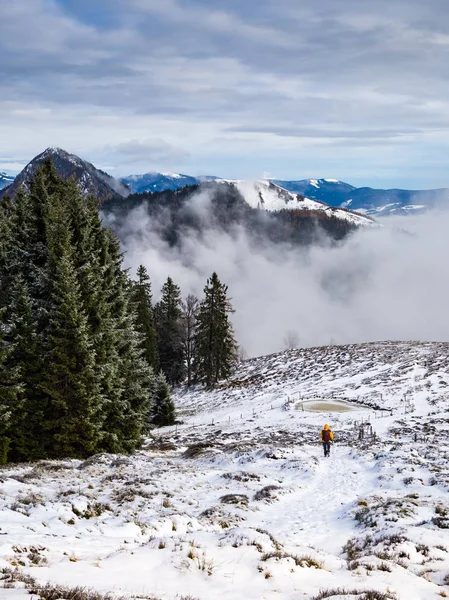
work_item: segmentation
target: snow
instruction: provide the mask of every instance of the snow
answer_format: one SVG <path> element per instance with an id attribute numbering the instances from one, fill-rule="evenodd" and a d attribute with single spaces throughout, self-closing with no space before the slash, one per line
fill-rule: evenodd
<path id="1" fill-rule="evenodd" d="M 6 466 L 0 469 L 0 567 L 17 567 L 40 581 L 82 586 L 129 597 L 148 595 L 163 600 L 190 596 L 194 599 L 310 600 L 323 589 L 377 590 L 400 600 L 436 600 L 449 591 L 445 578 L 449 572 L 449 531 L 446 527 L 449 447 L 448 409 L 449 391 L 449 343 L 382 342 L 369 344 L 298 349 L 242 362 L 231 379 L 210 392 L 195 388 L 174 393 L 182 424 L 153 431 L 142 450 L 131 456 L 100 455 L 86 461 L 68 460 Z M 336 437 L 330 458 L 323 459 L 318 434 L 325 422 L 330 423 Z M 23 589 L 0 589 L 0 600 L 23 600 Z M 301 411 L 303 400 L 306 406 L 326 403 L 325 412 Z M 338 593 L 330 597 L 334 600 L 360 600 L 364 597 Z M 372 427 L 377 438 L 358 439 L 362 421 L 366 436 Z M 347 412 L 337 412 L 342 399 L 353 408 Z"/>
<path id="2" fill-rule="evenodd" d="M 185 176 L 182 175 L 177 173 L 167 172 L 165 173 L 161 173 L 162 176 L 167 177 L 174 179 L 179 179 Z"/>
<path id="3" fill-rule="evenodd" d="M 327 178 L 323 180 L 327 182 L 330 183 L 339 183 L 341 182 L 337 179 L 336 179 Z"/>
<path id="4" fill-rule="evenodd" d="M 246 201 L 251 207 L 269 211 L 276 211 L 288 209 L 294 210 L 317 211 L 324 211 L 328 214 L 340 219 L 348 221 L 356 225 L 365 226 L 372 226 L 376 223 L 371 219 L 357 213 L 351 212 L 341 208 L 335 208 L 321 202 L 307 198 L 289 191 L 274 184 L 267 180 L 257 181 L 258 182 L 240 181 L 234 181 L 229 183 L 236 186 Z"/>
<path id="5" fill-rule="evenodd" d="M 320 187 L 318 183 L 318 180 L 314 179 L 310 179 L 309 181 L 310 185 L 314 186 L 314 187 L 318 188 Z"/>
<path id="6" fill-rule="evenodd" d="M 402 207 L 402 210 L 417 210 L 424 209 L 427 207 L 424 205 L 407 205 Z"/>

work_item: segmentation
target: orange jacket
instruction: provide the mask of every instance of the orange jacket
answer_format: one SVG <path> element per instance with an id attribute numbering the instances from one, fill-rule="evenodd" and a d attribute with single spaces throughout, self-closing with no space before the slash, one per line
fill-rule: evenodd
<path id="1" fill-rule="evenodd" d="M 332 432 L 328 424 L 325 424 L 323 429 L 320 433 L 320 438 L 323 442 L 323 431 L 329 431 L 329 437 L 330 441 L 333 441 L 334 437 Z"/>

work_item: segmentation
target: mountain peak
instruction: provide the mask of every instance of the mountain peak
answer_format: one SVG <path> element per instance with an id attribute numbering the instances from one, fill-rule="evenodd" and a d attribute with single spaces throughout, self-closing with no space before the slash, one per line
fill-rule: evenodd
<path id="1" fill-rule="evenodd" d="M 55 167 L 57 174 L 64 179 L 75 178 L 81 191 L 86 195 L 93 195 L 102 201 L 112 198 L 119 197 L 123 197 L 129 195 L 129 189 L 122 183 L 103 171 L 99 170 L 92 164 L 82 159 L 76 155 L 72 154 L 61 148 L 53 147 L 49 147 L 31 160 L 16 178 L 0 191 L 0 198 L 7 193 L 12 196 L 16 194 L 18 190 L 22 186 L 27 189 L 30 181 L 39 167 L 47 158 L 51 158 Z"/>

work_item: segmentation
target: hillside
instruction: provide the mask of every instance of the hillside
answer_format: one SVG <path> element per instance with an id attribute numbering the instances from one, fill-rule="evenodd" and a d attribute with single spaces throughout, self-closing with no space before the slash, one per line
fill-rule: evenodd
<path id="1" fill-rule="evenodd" d="M 68 179 L 74 177 L 83 193 L 87 195 L 93 195 L 102 201 L 110 199 L 119 199 L 124 196 L 128 195 L 129 191 L 126 186 L 103 171 L 99 170 L 90 163 L 82 159 L 59 148 L 52 148 L 50 147 L 33 159 L 17 176 L 11 184 L 0 190 L 0 198 L 7 194 L 13 197 L 21 186 L 27 187 L 29 182 L 35 173 L 39 166 L 45 159 L 50 158 L 53 162 L 58 175 L 64 179 Z"/>
<path id="2" fill-rule="evenodd" d="M 232 378 L 210 394 L 192 391 L 185 398 L 179 397 L 183 407 L 190 410 L 199 407 L 202 411 L 226 413 L 236 407 L 245 406 L 245 411 L 266 410 L 273 404 L 284 402 L 289 396 L 297 401 L 301 398 L 310 398 L 340 399 L 361 404 L 374 410 L 401 410 L 404 405 L 404 396 L 416 403 L 416 409 L 423 413 L 431 409 L 434 404 L 449 408 L 449 342 L 375 342 L 366 344 L 336 345 L 292 350 L 247 360 L 240 364 Z"/>
<path id="3" fill-rule="evenodd" d="M 39 582 L 50 581 L 60 585 L 58 597 L 69 597 L 67 586 L 82 585 L 128 597 L 144 596 L 156 600 L 208 600 L 213 596 L 227 599 L 346 600 L 437 600 L 449 592 L 449 482 L 448 391 L 449 343 L 388 342 L 295 350 L 242 362 L 233 378 L 214 391 L 179 390 L 176 396 L 181 422 L 173 427 L 153 431 L 142 450 L 131 456 L 98 455 L 87 460 L 47 461 L 1 469 L 0 520 L 3 537 L 0 553 L 4 581 L 37 579 L 24 585 L 29 589 L 39 589 Z M 336 438 L 330 458 L 324 459 L 317 436 L 324 422 L 330 422 Z M 298 394 L 308 394 L 303 409 Z M 336 396 L 349 400 L 343 407 Z"/>
<path id="4" fill-rule="evenodd" d="M 150 218 L 150 229 L 171 245 L 176 245 L 186 232 L 198 233 L 207 229 L 214 229 L 231 232 L 238 226 L 243 226 L 254 241 L 267 242 L 289 242 L 296 245 L 304 245 L 321 242 L 324 233 L 327 239 L 340 240 L 361 226 L 372 226 L 376 223 L 368 217 L 343 209 L 337 209 L 292 193 L 267 182 L 230 182 L 221 181 L 205 183 L 195 186 L 152 194 L 132 194 L 124 202 L 119 199 L 112 199 L 105 202 L 102 208 L 105 217 L 122 240 L 133 235 L 133 226 L 140 225 L 143 210 Z M 131 217 L 139 214 L 137 221 Z"/>

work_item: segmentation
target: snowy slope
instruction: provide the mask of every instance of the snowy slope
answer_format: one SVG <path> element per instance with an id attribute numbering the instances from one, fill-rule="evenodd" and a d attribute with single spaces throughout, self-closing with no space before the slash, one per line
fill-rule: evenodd
<path id="1" fill-rule="evenodd" d="M 0 567 L 16 568 L 38 579 L 72 586 L 80 584 L 113 594 L 164 600 L 186 599 L 313 600 L 327 598 L 334 600 L 437 600 L 449 592 L 449 468 L 448 387 L 449 343 L 381 343 L 291 351 L 243 362 L 232 379 L 213 391 L 180 391 L 176 394 L 182 425 L 154 431 L 143 450 L 130 457 L 101 455 L 85 461 L 51 461 L 0 468 Z M 317 435 L 325 420 L 331 424 L 336 440 L 329 459 L 324 460 Z M 341 413 L 336 396 L 360 401 Z M 1 599 L 19 600 L 20 590 L 0 590 Z M 322 412 L 314 412 L 319 403 L 327 402 Z M 307 398 L 302 412 L 299 393 Z M 366 596 L 367 589 L 384 594 Z"/>
<path id="2" fill-rule="evenodd" d="M 323 211 L 328 215 L 340 219 L 345 220 L 356 225 L 361 226 L 373 225 L 374 221 L 368 217 L 344 209 L 332 207 L 325 204 L 288 191 L 268 181 L 261 180 L 256 182 L 240 181 L 229 182 L 236 187 L 250 206 L 256 208 L 273 212 L 281 210 L 318 211 Z"/>

